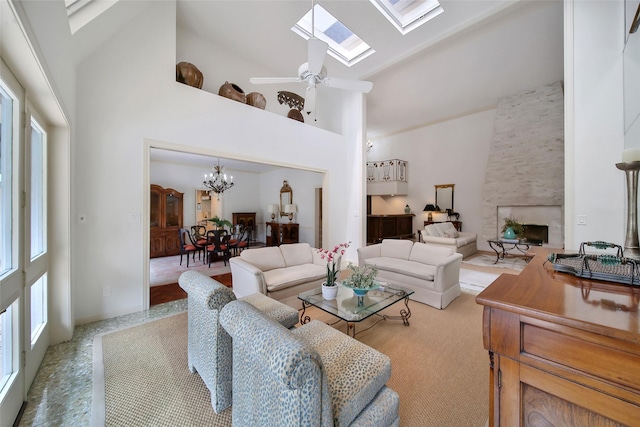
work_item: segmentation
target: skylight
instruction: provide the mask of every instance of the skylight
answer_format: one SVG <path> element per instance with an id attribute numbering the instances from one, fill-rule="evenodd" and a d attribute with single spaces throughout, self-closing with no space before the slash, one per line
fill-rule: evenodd
<path id="1" fill-rule="evenodd" d="M 65 0 L 65 5 L 69 22 L 71 33 L 74 34 L 83 27 L 110 7 L 114 5 L 119 0 L 104 0 L 100 1 L 94 0 Z"/>
<path id="2" fill-rule="evenodd" d="M 329 45 L 328 54 L 349 67 L 364 59 L 375 52 L 372 48 L 343 24 L 334 17 L 320 5 L 315 5 L 314 10 L 315 38 L 325 41 Z M 307 40 L 312 37 L 312 12 L 310 9 L 296 24 L 291 30 Z"/>
<path id="3" fill-rule="evenodd" d="M 404 35 L 432 19 L 444 11 L 437 0 L 370 0 L 373 5 Z"/>

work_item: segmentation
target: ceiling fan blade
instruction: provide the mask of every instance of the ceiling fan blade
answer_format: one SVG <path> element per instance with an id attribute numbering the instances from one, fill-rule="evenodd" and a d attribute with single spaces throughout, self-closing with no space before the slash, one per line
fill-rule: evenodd
<path id="1" fill-rule="evenodd" d="M 318 39 L 312 38 L 308 40 L 308 66 L 309 70 L 312 74 L 316 75 L 320 73 L 326 57 L 328 47 L 328 43 Z"/>
<path id="2" fill-rule="evenodd" d="M 327 77 L 322 80 L 323 84 L 329 87 L 343 89 L 365 93 L 371 92 L 373 85 L 370 81 L 350 80 L 343 79 L 337 78 Z"/>
<path id="3" fill-rule="evenodd" d="M 315 114 L 316 98 L 316 90 L 317 90 L 315 85 L 309 85 L 306 91 L 305 101 L 304 106 L 304 112 L 308 115 Z"/>
<path id="4" fill-rule="evenodd" d="M 285 83 L 297 83 L 303 81 L 298 77 L 266 77 L 264 78 L 250 78 L 250 82 L 253 84 L 264 84 Z"/>

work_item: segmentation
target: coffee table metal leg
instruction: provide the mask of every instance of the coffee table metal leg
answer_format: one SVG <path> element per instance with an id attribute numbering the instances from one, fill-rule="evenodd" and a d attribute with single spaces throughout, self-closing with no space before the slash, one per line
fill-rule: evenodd
<path id="1" fill-rule="evenodd" d="M 404 301 L 406 309 L 401 309 L 400 312 L 403 322 L 405 326 L 409 326 L 409 320 L 408 320 L 411 316 L 411 312 L 409 306 L 408 307 L 409 300 L 408 296 Z"/>
<path id="2" fill-rule="evenodd" d="M 302 312 L 300 315 L 300 323 L 303 324 L 309 323 L 311 320 L 309 316 L 307 315 L 306 317 L 305 314 L 306 308 L 311 306 L 313 305 L 304 301 L 302 303 L 302 308 L 303 306 Z"/>
<path id="3" fill-rule="evenodd" d="M 490 246 L 496 253 L 496 260 L 493 264 L 497 264 L 501 257 L 502 256 L 503 260 L 505 256 L 505 252 L 504 247 L 502 244 L 495 242 L 490 242 L 492 241 L 488 242 Z M 493 246 L 496 244 L 497 248 Z M 500 251 L 498 249 L 499 247 Z"/>

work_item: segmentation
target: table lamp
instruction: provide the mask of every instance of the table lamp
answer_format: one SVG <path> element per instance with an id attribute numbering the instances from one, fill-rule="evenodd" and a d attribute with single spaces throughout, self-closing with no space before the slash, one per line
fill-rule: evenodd
<path id="1" fill-rule="evenodd" d="M 431 221 L 432 221 L 432 212 L 440 210 L 439 209 L 436 205 L 432 204 L 427 204 L 423 210 L 423 211 L 428 212 L 428 220 Z"/>
<path id="2" fill-rule="evenodd" d="M 275 214 L 278 210 L 278 206 L 273 204 L 269 204 L 271 205 L 268 205 L 268 213 L 272 214 L 271 215 L 271 219 L 272 221 L 274 220 L 276 215 Z"/>
<path id="3" fill-rule="evenodd" d="M 293 204 L 287 204 L 289 205 L 285 205 L 285 209 L 284 212 L 287 213 L 289 218 L 290 222 L 292 222 L 294 213 L 297 213 L 297 205 Z"/>

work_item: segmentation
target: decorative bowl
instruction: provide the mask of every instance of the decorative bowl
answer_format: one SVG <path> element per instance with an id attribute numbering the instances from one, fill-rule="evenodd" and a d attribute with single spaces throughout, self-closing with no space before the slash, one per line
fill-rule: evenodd
<path id="1" fill-rule="evenodd" d="M 378 281 L 374 281 L 374 283 L 369 287 L 365 288 L 361 288 L 355 287 L 350 284 L 348 280 L 341 282 L 343 286 L 353 290 L 355 295 L 359 296 L 363 296 L 367 294 L 367 292 L 371 290 L 375 290 L 380 288 L 380 284 Z"/>

